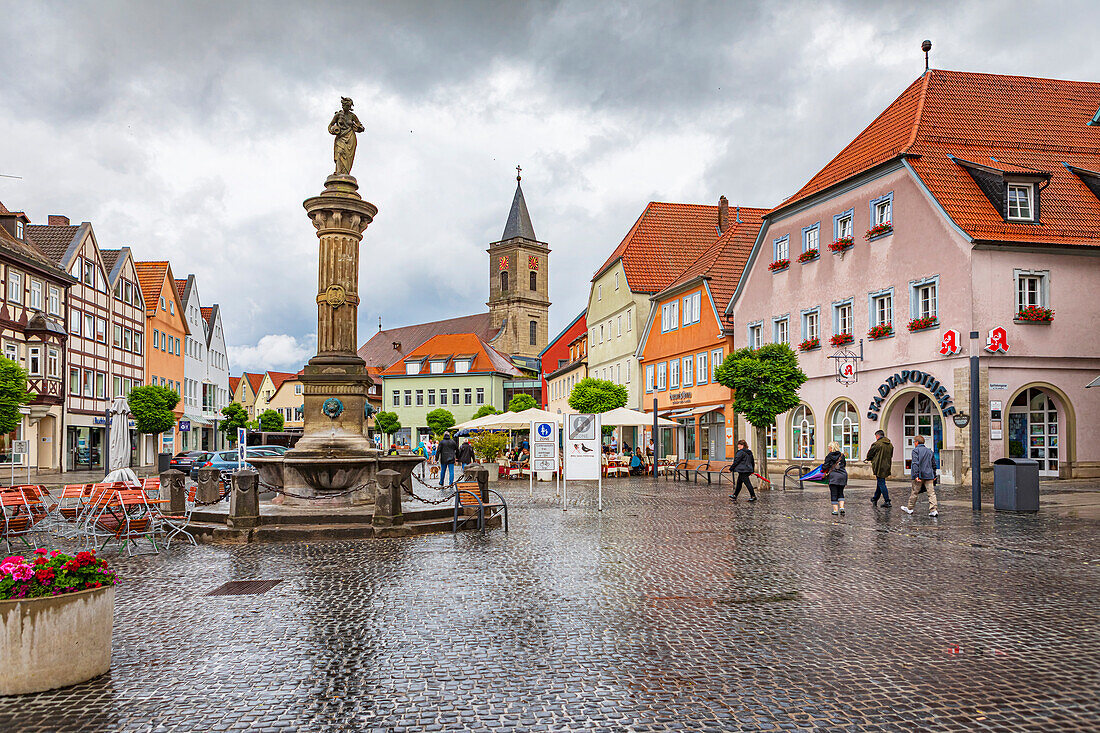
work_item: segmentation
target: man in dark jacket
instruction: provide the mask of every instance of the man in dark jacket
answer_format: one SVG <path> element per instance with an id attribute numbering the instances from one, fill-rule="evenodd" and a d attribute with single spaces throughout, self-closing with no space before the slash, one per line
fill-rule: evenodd
<path id="1" fill-rule="evenodd" d="M 457 443 L 451 437 L 449 432 L 445 432 L 443 438 L 437 446 L 436 451 L 440 464 L 440 486 L 444 486 L 450 483 L 454 483 L 454 466 L 458 449 Z M 445 482 L 445 476 L 449 467 L 450 473 L 450 477 L 449 482 Z"/>
<path id="2" fill-rule="evenodd" d="M 467 468 L 474 460 L 474 452 L 469 440 L 462 443 L 457 452 L 457 461 L 461 466 L 462 474 L 465 475 Z"/>
<path id="3" fill-rule="evenodd" d="M 908 514 L 913 514 L 919 493 L 927 490 L 930 508 L 929 516 L 934 517 L 938 516 L 938 505 L 935 488 L 935 481 L 936 473 L 939 467 L 933 451 L 926 446 L 924 436 L 918 434 L 914 439 L 914 447 L 911 454 L 911 473 L 913 484 L 908 504 L 901 508 Z"/>
<path id="4" fill-rule="evenodd" d="M 755 470 L 754 457 L 745 440 L 739 440 L 730 470 L 737 475 L 735 490 L 728 498 L 735 500 L 743 487 L 747 487 L 750 497 L 749 501 L 755 501 L 757 497 L 750 481 L 750 477 Z"/>
<path id="5" fill-rule="evenodd" d="M 870 463 L 877 480 L 876 489 L 872 499 L 872 505 L 876 506 L 880 495 L 884 501 L 883 507 L 890 507 L 891 503 L 886 482 L 886 478 L 891 475 L 892 465 L 893 446 L 882 430 L 875 431 L 876 440 L 869 449 L 865 459 Z"/>

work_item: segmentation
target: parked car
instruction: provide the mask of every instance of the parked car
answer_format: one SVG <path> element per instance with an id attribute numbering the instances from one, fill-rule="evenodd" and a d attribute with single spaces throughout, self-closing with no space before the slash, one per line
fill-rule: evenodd
<path id="1" fill-rule="evenodd" d="M 198 477 L 198 470 L 203 467 L 213 454 L 212 452 L 202 452 L 201 456 L 196 456 L 189 471 L 189 476 L 193 481 L 197 481 Z"/>
<path id="2" fill-rule="evenodd" d="M 223 483 L 228 482 L 231 475 L 238 470 L 237 450 L 229 450 L 206 454 L 205 459 L 196 469 L 193 477 L 197 479 L 197 468 L 213 467 L 219 470 Z M 246 458 L 264 456 L 274 456 L 279 454 L 275 451 L 264 448 L 246 448 Z M 243 467 L 254 471 L 254 467 L 246 462 Z"/>
<path id="3" fill-rule="evenodd" d="M 169 463 L 169 467 L 186 473 L 189 473 L 196 460 L 200 457 L 206 455 L 203 451 L 196 450 L 180 452 L 170 459 Z"/>
<path id="4" fill-rule="evenodd" d="M 260 445 L 258 446 L 249 446 L 246 450 L 263 450 L 272 451 L 280 455 L 286 454 L 288 447 L 277 445 Z"/>

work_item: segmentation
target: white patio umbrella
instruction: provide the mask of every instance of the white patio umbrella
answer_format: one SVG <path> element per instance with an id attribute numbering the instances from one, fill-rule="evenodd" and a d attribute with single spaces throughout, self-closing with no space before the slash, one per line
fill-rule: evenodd
<path id="1" fill-rule="evenodd" d="M 485 429 L 508 429 L 521 430 L 530 428 L 531 421 L 555 421 L 560 424 L 563 418 L 562 414 L 554 413 L 536 408 L 531 408 L 520 412 L 508 412 L 497 415 L 487 416 L 478 421 L 475 427 Z M 469 428 L 469 423 L 463 425 Z"/>
<path id="2" fill-rule="evenodd" d="M 129 431 L 129 419 L 131 415 L 126 397 L 117 397 L 111 404 L 109 410 L 111 421 L 108 439 L 109 453 L 109 474 L 105 477 L 104 482 L 124 481 L 138 483 L 137 475 L 129 468 L 131 449 Z"/>
<path id="3" fill-rule="evenodd" d="M 601 424 L 605 426 L 626 427 L 652 427 L 654 423 L 653 413 L 647 413 L 625 407 L 621 407 L 601 414 Z M 679 426 L 676 422 L 665 418 L 657 417 L 657 423 L 659 427 L 674 427 Z"/>
<path id="4" fill-rule="evenodd" d="M 463 423 L 454 426 L 452 430 L 458 431 L 470 429 L 488 428 L 493 427 L 488 424 L 492 421 L 503 416 L 500 414 L 494 414 L 492 415 L 486 415 L 479 418 L 472 419 Z M 515 414 L 513 413 L 504 413 L 507 414 Z"/>

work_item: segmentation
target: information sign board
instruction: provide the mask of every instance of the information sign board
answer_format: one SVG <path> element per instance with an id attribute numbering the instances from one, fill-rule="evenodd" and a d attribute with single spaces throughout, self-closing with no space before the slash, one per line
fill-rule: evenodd
<path id="1" fill-rule="evenodd" d="M 30 440 L 16 440 L 12 442 L 12 452 L 16 454 L 21 454 L 25 455 L 30 453 Z"/>
<path id="2" fill-rule="evenodd" d="M 531 467 L 533 472 L 552 472 L 558 469 L 558 448 L 557 423 L 550 421 L 545 422 L 539 421 L 533 421 L 531 425 L 532 447 Z"/>
<path id="3" fill-rule="evenodd" d="M 568 414 L 566 418 L 564 447 L 565 453 L 565 475 L 568 480 L 601 480 L 600 416 L 596 414 Z"/>

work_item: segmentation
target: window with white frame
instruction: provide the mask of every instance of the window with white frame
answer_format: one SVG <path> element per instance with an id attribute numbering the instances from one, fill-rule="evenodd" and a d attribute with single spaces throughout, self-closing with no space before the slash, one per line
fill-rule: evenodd
<path id="1" fill-rule="evenodd" d="M 51 377 L 60 377 L 60 355 L 58 350 L 53 348 L 47 348 L 47 375 Z"/>
<path id="2" fill-rule="evenodd" d="M 711 382 L 717 382 L 717 372 L 723 361 L 723 349 L 714 349 L 711 353 Z"/>
<path id="3" fill-rule="evenodd" d="M 597 288 L 597 300 L 602 300 L 602 284 L 599 284 Z"/>
<path id="4" fill-rule="evenodd" d="M 21 240 L 24 238 L 24 222 L 17 219 L 15 222 L 15 237 Z"/>
<path id="5" fill-rule="evenodd" d="M 1034 189 L 1031 184 L 1007 184 L 1007 218 L 1013 220 L 1020 220 L 1029 221 L 1034 220 L 1033 193 Z"/>
<path id="6" fill-rule="evenodd" d="M 831 440 L 837 442 L 846 458 L 850 460 L 858 460 L 860 452 L 859 435 L 859 419 L 857 409 L 850 403 L 844 400 L 834 408 L 830 420 Z"/>
<path id="7" fill-rule="evenodd" d="M 869 297 L 869 318 L 871 326 L 893 325 L 893 288 L 883 290 L 871 293 Z"/>
<path id="8" fill-rule="evenodd" d="M 847 300 L 833 304 L 833 330 L 834 334 L 852 334 L 853 330 L 853 323 L 852 300 Z"/>
<path id="9" fill-rule="evenodd" d="M 404 405 L 411 407 L 412 405 L 412 390 L 404 390 Z"/>
<path id="10" fill-rule="evenodd" d="M 483 405 L 485 402 L 485 393 L 484 388 L 478 387 L 480 388 L 476 388 L 476 405 Z"/>
<path id="11" fill-rule="evenodd" d="M 448 391 L 445 389 L 439 389 L 439 405 L 448 405 Z"/>
<path id="12" fill-rule="evenodd" d="M 748 325 L 748 333 L 747 346 L 751 349 L 756 349 L 761 347 L 763 343 L 762 338 L 762 323 L 756 323 Z"/>
<path id="13" fill-rule="evenodd" d="M 667 385 L 667 364 L 663 362 L 657 365 L 656 374 L 656 390 L 661 391 L 665 390 Z"/>
<path id="14" fill-rule="evenodd" d="M 689 387 L 693 385 L 694 381 L 694 356 L 686 356 L 682 358 L 682 387 Z"/>
<path id="15" fill-rule="evenodd" d="M 627 360 L 626 365 L 626 370 L 625 384 L 629 384 L 631 380 L 632 362 Z"/>
<path id="16" fill-rule="evenodd" d="M 851 238 L 853 235 L 853 222 L 854 210 L 851 209 L 834 217 L 834 238 L 838 240 L 846 238 Z"/>
<path id="17" fill-rule="evenodd" d="M 600 333 L 599 339 L 599 343 L 603 344 L 604 338 L 604 325 L 600 324 L 599 335 Z"/>
<path id="18" fill-rule="evenodd" d="M 765 429 L 765 454 L 766 458 L 778 458 L 778 432 L 776 423 L 774 422 Z"/>
<path id="19" fill-rule="evenodd" d="M 815 431 L 813 414 L 807 406 L 801 405 L 792 413 L 791 424 L 791 431 L 793 454 L 793 459 L 813 459 L 815 455 Z"/>
<path id="20" fill-rule="evenodd" d="M 471 360 L 467 359 L 456 359 L 454 362 L 454 369 L 455 373 L 469 373 L 471 366 Z"/>
<path id="21" fill-rule="evenodd" d="M 619 289 L 619 273 L 617 272 L 615 273 L 614 274 L 614 288 L 617 292 Z"/>
<path id="22" fill-rule="evenodd" d="M 820 223 L 815 223 L 813 226 L 802 229 L 802 252 L 814 250 L 819 250 L 820 242 Z"/>
<path id="23" fill-rule="evenodd" d="M 41 281 L 30 279 L 30 307 L 41 310 L 43 306 L 43 285 Z"/>
<path id="24" fill-rule="evenodd" d="M 673 359 L 669 364 L 669 387 L 673 389 L 679 388 L 679 368 L 680 364 L 679 359 Z"/>
<path id="25" fill-rule="evenodd" d="M 631 311 L 629 308 L 626 314 L 626 322 L 627 326 L 626 328 L 627 332 L 632 332 L 632 324 Z"/>
<path id="26" fill-rule="evenodd" d="M 700 318 L 701 296 L 701 291 L 684 297 L 683 300 L 683 315 L 682 326 L 690 325 L 699 322 Z"/>
<path id="27" fill-rule="evenodd" d="M 915 319 L 922 318 L 938 318 L 938 276 L 921 280 L 910 282 L 910 289 L 911 318 Z"/>
<path id="28" fill-rule="evenodd" d="M 696 385 L 703 385 L 707 383 L 709 378 L 708 361 L 708 356 L 707 352 L 703 352 L 696 355 Z"/>
<path id="29" fill-rule="evenodd" d="M 872 227 L 892 223 L 892 203 L 893 193 L 891 192 L 880 197 L 870 200 L 870 221 Z"/>
<path id="30" fill-rule="evenodd" d="M 674 300 L 662 305 L 661 320 L 661 331 L 662 333 L 674 330 L 679 326 L 679 300 Z"/>
<path id="31" fill-rule="evenodd" d="M 1016 313 L 1030 307 L 1049 307 L 1049 271 L 1035 271 L 1018 269 L 1014 271 L 1016 302 Z"/>
<path id="32" fill-rule="evenodd" d="M 415 390 L 415 402 L 416 406 L 424 406 L 424 397 L 422 388 Z"/>
<path id="33" fill-rule="evenodd" d="M 773 319 L 773 343 L 789 343 L 789 317 L 785 316 L 779 318 Z"/>
<path id="34" fill-rule="evenodd" d="M 819 339 L 819 309 L 814 308 L 802 312 L 802 334 L 803 340 Z"/>
<path id="35" fill-rule="evenodd" d="M 646 392 L 648 393 L 653 392 L 655 383 L 654 378 L 654 365 L 647 365 L 645 368 Z"/>
<path id="36" fill-rule="evenodd" d="M 42 348 L 39 346 L 31 346 L 27 348 L 28 357 L 27 361 L 28 365 L 28 374 L 35 376 L 42 376 Z"/>
<path id="37" fill-rule="evenodd" d="M 22 303 L 23 299 L 22 286 L 22 274 L 14 270 L 9 267 L 8 272 L 8 300 L 15 303 Z"/>
<path id="38" fill-rule="evenodd" d="M 784 236 L 773 240 L 773 261 L 789 259 L 789 236 Z"/>
<path id="39" fill-rule="evenodd" d="M 50 315 L 60 315 L 61 311 L 60 300 L 61 296 L 60 289 L 51 285 L 48 290 L 48 303 L 47 310 Z"/>
<path id="40" fill-rule="evenodd" d="M 621 338 L 622 334 L 622 317 L 620 314 L 617 318 L 617 337 Z"/>

